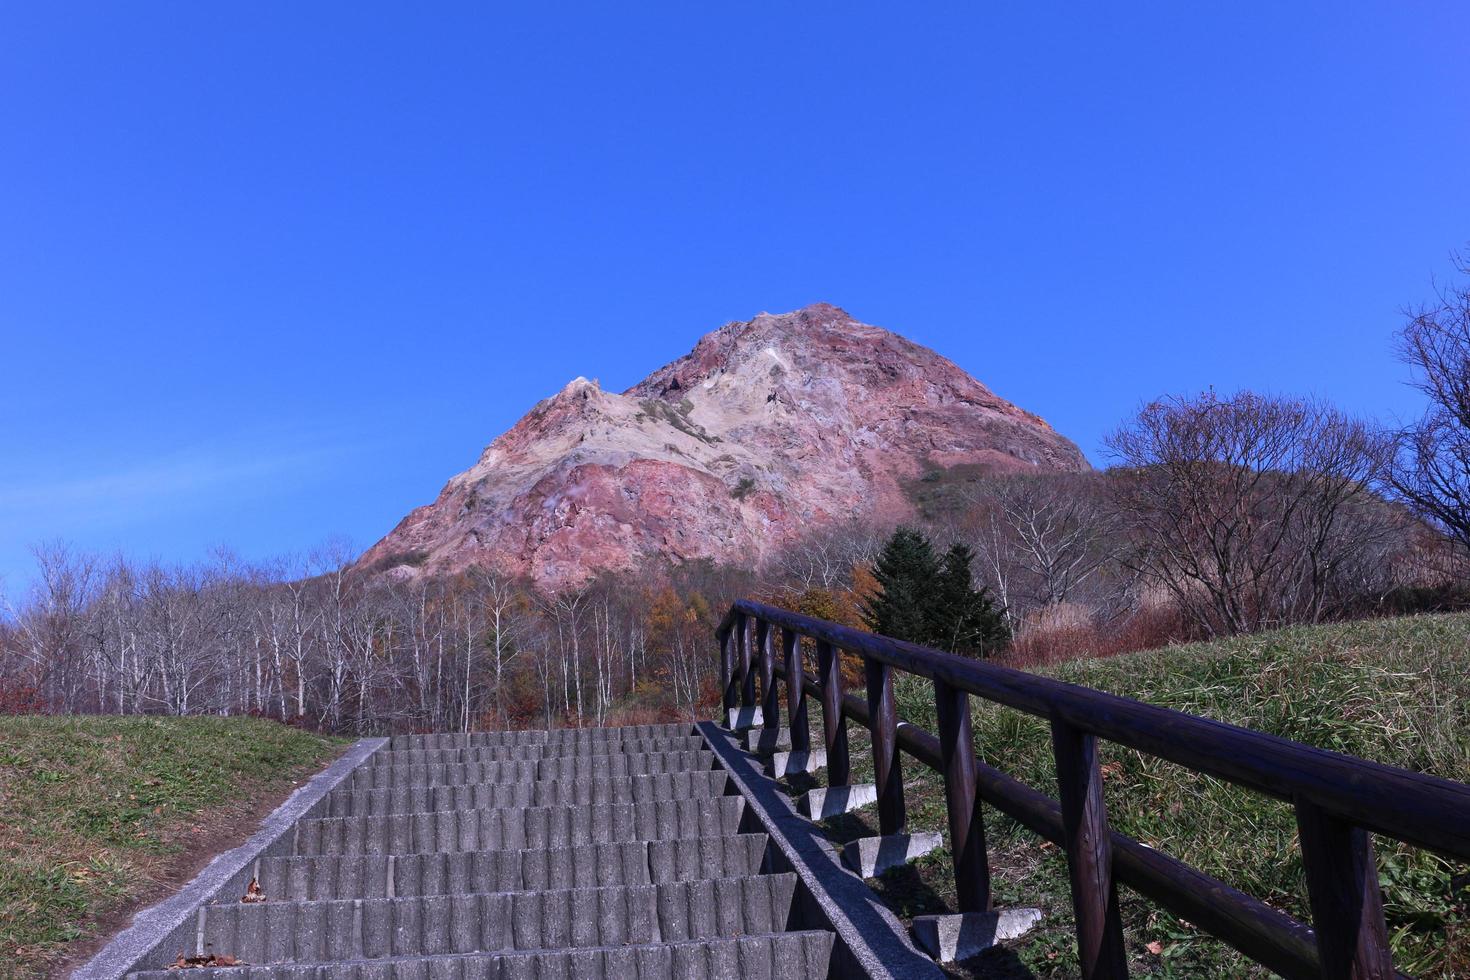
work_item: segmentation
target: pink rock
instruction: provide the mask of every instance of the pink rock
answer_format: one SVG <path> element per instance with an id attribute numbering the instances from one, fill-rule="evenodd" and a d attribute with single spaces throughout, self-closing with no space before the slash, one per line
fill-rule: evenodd
<path id="1" fill-rule="evenodd" d="M 537 406 L 485 450 L 476 466 L 452 478 L 434 503 L 415 509 L 359 560 L 359 567 L 413 574 L 486 566 L 554 589 L 583 582 L 598 569 L 626 569 L 653 555 L 677 561 L 704 558 L 753 566 L 821 526 L 862 518 L 891 523 L 914 516 L 904 485 L 929 469 L 966 464 L 997 472 L 1086 470 L 1089 466 L 1076 446 L 1035 415 L 1004 401 L 950 361 L 889 331 L 857 322 L 835 306 L 817 304 L 795 312 L 728 324 L 702 337 L 693 350 L 620 395 L 580 378 Z"/>

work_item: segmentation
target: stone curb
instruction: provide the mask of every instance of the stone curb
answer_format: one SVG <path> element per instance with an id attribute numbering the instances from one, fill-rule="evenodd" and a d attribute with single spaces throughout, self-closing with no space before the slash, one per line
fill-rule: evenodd
<path id="1" fill-rule="evenodd" d="M 206 904 L 233 881 L 243 890 L 244 884 L 234 880 L 248 874 L 254 862 L 283 839 L 301 817 L 376 752 L 388 743 L 387 738 L 361 739 L 324 770 L 311 778 L 265 819 L 258 830 L 244 844 L 216 856 L 194 879 L 174 894 L 138 914 L 129 925 L 86 963 L 71 974 L 72 980 L 118 980 L 162 946 L 179 940 L 185 933 L 192 937 L 198 907 Z"/>

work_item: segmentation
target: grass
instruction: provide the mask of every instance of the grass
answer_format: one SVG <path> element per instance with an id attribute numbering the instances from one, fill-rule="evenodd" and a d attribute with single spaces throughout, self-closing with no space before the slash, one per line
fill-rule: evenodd
<path id="1" fill-rule="evenodd" d="M 160 880 L 250 832 L 239 825 L 342 750 L 344 740 L 320 737 L 268 721 L 237 718 L 67 717 L 0 717 L 0 977 L 40 977 L 54 970 L 72 942 L 92 937 L 108 920 L 159 891 Z"/>
<path id="2" fill-rule="evenodd" d="M 1444 615 L 1355 622 L 1295 629 L 1052 667 L 1045 673 L 1073 682 L 1393 765 L 1470 783 L 1470 615 Z M 1106 800 L 1112 826 L 1304 920 L 1310 921 L 1293 815 L 1288 805 L 1110 744 L 1103 749 Z M 1057 848 L 987 807 L 986 826 L 997 906 L 1039 905 L 1046 915 L 1042 926 L 1025 939 L 961 966 L 959 976 L 1068 978 L 1077 974 L 1065 859 Z M 1470 868 L 1380 838 L 1377 849 L 1389 928 L 1399 969 L 1424 977 L 1470 977 Z M 1119 894 L 1134 974 L 1164 977 L 1265 977 L 1269 972 L 1124 888 Z M 987 762 L 1055 797 L 1055 780 L 1046 721 L 979 702 L 972 707 L 976 749 Z M 954 893 L 947 849 L 874 881 L 875 889 L 901 917 L 953 909 Z M 942 779 L 905 756 L 905 786 L 912 829 L 945 830 Z M 901 718 L 936 730 L 930 683 L 904 677 L 897 686 Z M 876 833 L 876 816 L 866 811 L 825 822 L 827 836 L 840 840 Z M 854 738 L 854 779 L 872 777 L 864 738 Z"/>

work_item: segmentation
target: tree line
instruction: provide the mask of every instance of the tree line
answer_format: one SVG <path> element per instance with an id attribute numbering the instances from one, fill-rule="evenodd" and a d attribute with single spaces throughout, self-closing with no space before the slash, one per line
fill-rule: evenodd
<path id="1" fill-rule="evenodd" d="M 184 567 L 97 558 L 54 543 L 37 549 L 34 587 L 0 606 L 0 711 L 260 714 L 332 731 L 365 732 L 588 725 L 704 715 L 715 699 L 713 628 L 731 601 L 745 594 L 851 625 L 971 655 L 1025 662 L 1120 652 L 1182 640 L 1353 616 L 1462 605 L 1470 540 L 1470 287 L 1446 288 L 1430 306 L 1409 311 L 1398 347 L 1428 405 L 1423 417 L 1397 430 L 1371 425 L 1318 400 L 1247 392 L 1164 397 L 1145 405 L 1108 438 L 1113 467 L 1092 473 L 1001 475 L 958 468 L 925 474 L 911 488 L 919 520 L 898 530 L 859 519 L 812 534 L 759 570 L 700 562 L 603 574 L 578 588 L 550 594 L 484 570 L 413 579 L 357 573 L 340 547 L 301 561 L 257 565 L 224 553 Z"/>
<path id="2" fill-rule="evenodd" d="M 131 714 L 255 714 L 337 732 L 447 731 L 568 724 L 599 725 L 645 713 L 651 717 L 692 716 L 709 697 L 708 639 L 725 604 L 743 589 L 739 578 L 707 565 L 645 575 L 634 588 L 625 577 L 604 576 L 581 588 L 550 595 L 478 568 L 456 576 L 403 579 L 359 574 L 343 552 L 320 554 L 302 563 L 252 567 L 225 553 L 188 567 L 99 560 L 54 543 L 35 550 L 39 575 L 31 592 L 0 625 L 0 709 Z"/>

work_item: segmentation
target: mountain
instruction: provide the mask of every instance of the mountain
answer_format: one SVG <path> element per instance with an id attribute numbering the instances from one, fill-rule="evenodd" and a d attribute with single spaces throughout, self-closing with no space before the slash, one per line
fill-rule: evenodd
<path id="1" fill-rule="evenodd" d="M 486 566 L 554 588 L 578 583 L 598 569 L 625 569 L 655 555 L 675 561 L 704 558 L 754 566 L 815 529 L 861 516 L 892 523 L 915 514 L 905 486 L 928 472 L 963 465 L 976 472 L 1077 471 L 1089 468 L 1079 449 L 1037 416 L 1005 401 L 944 357 L 886 330 L 857 322 L 839 308 L 818 304 L 790 313 L 731 323 L 703 336 L 693 350 L 620 395 L 580 377 L 537 406 L 485 450 L 474 467 L 451 478 L 434 503 L 415 509 L 360 559 L 358 567 L 404 575 Z"/>

